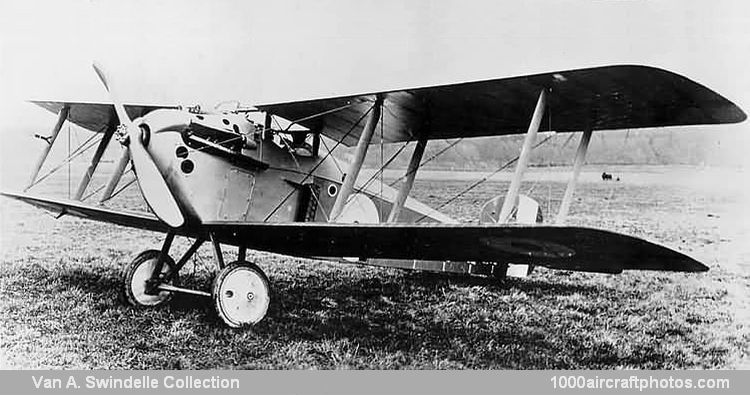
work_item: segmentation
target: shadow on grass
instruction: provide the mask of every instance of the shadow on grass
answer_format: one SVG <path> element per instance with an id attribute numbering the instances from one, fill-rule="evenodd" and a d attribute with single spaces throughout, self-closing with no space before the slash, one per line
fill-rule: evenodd
<path id="1" fill-rule="evenodd" d="M 582 332 L 573 327 L 561 328 L 559 317 L 547 318 L 544 311 L 534 311 L 535 297 L 524 296 L 533 293 L 548 300 L 559 296 L 576 295 L 585 298 L 599 295 L 602 289 L 598 287 L 547 282 L 458 277 L 421 273 L 407 275 L 399 279 L 370 278 L 321 286 L 312 281 L 280 286 L 275 296 L 275 303 L 266 320 L 257 330 L 262 335 L 276 338 L 283 342 L 307 342 L 344 341 L 358 345 L 376 358 L 380 355 L 398 353 L 408 359 L 405 363 L 415 366 L 438 367 L 443 363 L 450 367 L 452 362 L 461 367 L 533 369 L 547 368 L 610 367 L 623 363 L 641 365 L 651 359 L 651 353 L 644 353 L 644 358 L 622 361 L 612 345 L 591 346 Z M 448 295 L 457 290 L 468 294 L 478 291 L 473 287 L 481 287 L 484 298 L 475 302 Z"/>
<path id="2" fill-rule="evenodd" d="M 340 366 L 341 362 L 330 355 L 340 351 L 341 344 L 355 344 L 359 352 L 345 365 L 364 368 L 431 367 L 544 369 L 636 367 L 647 368 L 681 367 L 683 351 L 662 349 L 651 339 L 613 327 L 614 337 L 628 344 L 624 352 L 622 344 L 601 338 L 601 328 L 609 326 L 613 314 L 620 314 L 619 304 L 631 296 L 628 292 L 552 279 L 525 280 L 458 277 L 424 273 L 389 274 L 375 271 L 372 275 L 336 277 L 330 273 L 307 272 L 301 267 L 299 277 L 283 276 L 272 282 L 273 290 L 271 310 L 263 322 L 250 330 L 253 339 L 246 343 L 236 340 L 248 336 L 248 330 L 230 331 L 224 328 L 214 312 L 211 299 L 177 294 L 166 309 L 136 312 L 119 304 L 100 305 L 105 309 L 123 311 L 137 319 L 136 329 L 151 321 L 155 327 L 171 320 L 188 320 L 197 338 L 206 338 L 216 349 L 211 352 L 232 349 L 239 355 L 252 355 L 252 359 L 279 361 L 279 350 L 289 344 L 307 344 L 311 347 L 291 357 L 315 361 L 314 366 L 331 369 Z M 45 270 L 32 276 L 32 281 L 51 284 L 53 289 L 75 289 L 104 298 L 114 298 L 120 287 L 118 270 L 109 268 L 69 268 L 59 272 Z M 206 274 L 184 278 L 183 286 L 207 290 L 212 278 Z M 201 349 L 186 348 L 182 352 L 182 358 L 190 361 L 203 359 Z M 136 342 L 145 350 L 153 352 L 165 346 L 151 344 L 146 336 Z M 560 298 L 583 300 L 583 307 L 571 309 L 559 302 Z M 111 318 L 108 324 L 117 325 L 116 318 Z M 132 322 L 119 329 L 126 332 Z M 264 349 L 258 345 L 273 345 Z"/>
<path id="3" fill-rule="evenodd" d="M 111 293 L 119 289 L 120 286 L 119 273 L 113 270 L 95 270 L 79 268 L 65 270 L 59 273 L 57 277 L 53 276 L 50 278 L 58 284 L 56 288 L 63 289 L 77 289 L 89 293 Z"/>

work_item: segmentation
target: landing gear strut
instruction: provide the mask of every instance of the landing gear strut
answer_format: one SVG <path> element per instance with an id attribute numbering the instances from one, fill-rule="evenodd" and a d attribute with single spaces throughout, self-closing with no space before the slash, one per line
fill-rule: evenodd
<path id="1" fill-rule="evenodd" d="M 198 237 L 176 264 L 168 254 L 175 234 L 170 232 L 167 235 L 161 250 L 148 250 L 141 253 L 123 268 L 121 298 L 128 304 L 138 307 L 154 307 L 169 301 L 174 293 L 184 293 L 212 298 L 215 309 L 220 319 L 228 326 L 238 328 L 257 324 L 266 316 L 270 302 L 270 288 L 267 276 L 258 266 L 245 260 L 246 250 L 243 246 L 238 249 L 238 261 L 225 265 L 221 251 L 221 246 L 213 234 L 208 237 L 212 244 L 219 271 L 214 279 L 211 292 L 183 288 L 178 286 L 179 271 L 206 240 Z"/>

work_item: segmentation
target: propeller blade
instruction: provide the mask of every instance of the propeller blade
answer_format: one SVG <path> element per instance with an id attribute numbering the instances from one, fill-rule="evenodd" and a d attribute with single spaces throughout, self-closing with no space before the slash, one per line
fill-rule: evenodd
<path id="1" fill-rule="evenodd" d="M 143 144 L 140 137 L 140 131 L 137 127 L 131 128 L 129 126 L 130 146 L 129 144 L 132 160 L 134 165 L 139 186 L 144 198 L 157 216 L 171 227 L 176 228 L 183 225 L 185 221 L 177 203 L 167 185 L 162 175 Z M 135 133 L 131 133 L 130 129 L 138 129 Z"/>
<path id="2" fill-rule="evenodd" d="M 181 226 L 186 222 L 175 199 L 162 175 L 145 147 L 141 138 L 141 129 L 133 123 L 127 114 L 124 106 L 120 101 L 101 66 L 94 62 L 93 67 L 99 78 L 110 95 L 112 101 L 121 124 L 126 126 L 129 139 L 129 149 L 139 187 L 145 200 L 157 217 L 171 227 L 176 228 Z"/>
<path id="3" fill-rule="evenodd" d="M 123 104 L 119 100 L 119 96 L 117 96 L 115 91 L 109 85 L 108 79 L 102 67 L 98 63 L 94 62 L 92 65 L 97 75 L 102 83 L 109 94 L 110 98 L 113 103 L 117 115 L 119 119 L 121 124 L 128 126 L 132 123 L 129 117 L 126 112 Z"/>

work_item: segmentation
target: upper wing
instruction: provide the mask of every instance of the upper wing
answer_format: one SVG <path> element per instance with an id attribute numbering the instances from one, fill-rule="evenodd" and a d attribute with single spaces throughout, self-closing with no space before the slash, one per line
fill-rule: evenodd
<path id="1" fill-rule="evenodd" d="M 374 102 L 377 94 L 385 96 L 382 120 L 384 124 L 384 141 L 391 142 L 413 140 L 420 128 L 426 127 L 431 139 L 471 137 L 525 133 L 540 90 L 549 88 L 548 107 L 542 129 L 560 132 L 582 131 L 587 128 L 600 130 L 710 124 L 735 123 L 745 120 L 746 114 L 733 103 L 708 88 L 675 73 L 651 67 L 622 65 L 554 72 L 525 76 L 401 90 L 284 103 L 255 105 L 260 109 L 292 121 L 304 119 L 298 123 L 311 129 L 320 129 L 323 134 L 350 146 L 356 144 L 365 122 L 356 123 Z"/>
<path id="2" fill-rule="evenodd" d="M 56 114 L 66 105 L 70 106 L 67 120 L 86 129 L 96 132 L 103 132 L 108 126 L 118 124 L 117 117 L 114 110 L 114 106 L 110 103 L 82 102 L 37 101 L 30 101 Z M 140 104 L 125 104 L 125 109 L 129 116 L 133 119 L 140 117 L 154 110 L 167 108 L 172 109 L 179 108 L 176 106 L 152 105 Z"/>

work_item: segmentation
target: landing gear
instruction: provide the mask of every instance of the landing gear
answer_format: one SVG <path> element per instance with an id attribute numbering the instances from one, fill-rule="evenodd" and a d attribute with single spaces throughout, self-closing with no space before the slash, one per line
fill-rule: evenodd
<path id="1" fill-rule="evenodd" d="M 120 292 L 120 298 L 125 302 L 136 307 L 154 307 L 163 304 L 171 299 L 173 292 L 162 290 L 157 290 L 157 292 L 149 292 L 149 282 L 156 267 L 161 252 L 157 250 L 148 250 L 141 253 L 137 256 L 123 268 L 122 275 L 122 284 Z M 164 280 L 167 276 L 171 277 L 167 284 L 172 285 L 176 284 L 178 275 L 175 269 L 175 264 L 173 259 L 167 255 L 165 256 L 159 278 Z"/>
<path id="2" fill-rule="evenodd" d="M 168 233 L 161 250 L 148 250 L 141 253 L 123 269 L 121 299 L 132 306 L 141 307 L 157 306 L 169 301 L 174 293 L 184 293 L 212 298 L 215 309 L 220 319 L 229 327 L 238 328 L 257 324 L 266 316 L 270 302 L 270 290 L 269 281 L 265 273 L 255 264 L 245 261 L 245 247 L 240 247 L 237 254 L 238 260 L 225 266 L 219 242 L 212 233 L 208 238 L 212 242 L 215 257 L 219 270 L 213 282 L 211 293 L 177 286 L 178 273 L 206 239 L 198 238 L 177 263 L 168 255 L 175 233 Z"/>
<path id="3" fill-rule="evenodd" d="M 220 270 L 214 280 L 212 290 L 212 296 L 217 313 L 224 323 L 233 328 L 254 325 L 264 318 L 268 309 L 270 300 L 270 290 L 268 278 L 263 271 L 254 264 L 243 261 L 238 261 L 230 264 Z"/>

